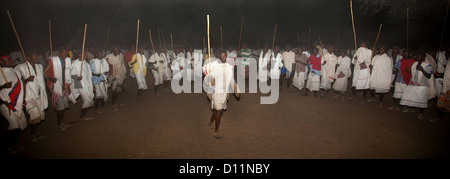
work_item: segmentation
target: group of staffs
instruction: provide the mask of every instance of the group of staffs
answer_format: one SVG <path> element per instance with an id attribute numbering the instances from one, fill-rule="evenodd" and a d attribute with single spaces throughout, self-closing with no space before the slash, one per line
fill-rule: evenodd
<path id="1" fill-rule="evenodd" d="M 7 14 L 11 23 L 14 32 L 19 46 L 26 63 L 27 68 L 30 75 L 31 75 L 30 68 L 22 45 L 18 34 L 11 16 L 9 10 L 7 10 Z M 352 0 L 350 0 L 350 10 L 352 23 L 353 35 L 354 39 L 355 51 L 357 50 L 357 40 L 353 10 L 353 5 Z M 210 41 L 210 22 L 209 15 L 207 15 L 207 34 L 208 56 L 211 57 L 210 52 L 211 48 Z M 85 23 L 84 28 L 83 41 L 82 45 L 81 62 L 81 67 L 83 66 L 85 45 L 87 26 Z M 439 46 L 439 52 L 442 45 L 442 41 L 444 34 L 445 25 L 448 13 L 449 6 L 450 4 L 450 0 L 448 0 L 444 23 L 442 30 L 440 43 Z M 104 47 L 106 48 L 111 27 L 112 24 L 119 10 L 117 9 L 109 25 L 107 33 Z M 407 51 L 409 46 L 409 6 L 407 9 L 406 21 L 407 19 Z M 238 45 L 238 50 L 241 45 L 242 34 L 244 25 L 244 17 L 242 17 L 239 36 Z M 51 22 L 49 20 L 49 36 L 50 52 L 50 56 L 52 56 L 52 52 L 53 50 L 52 45 Z M 139 25 L 140 21 L 138 18 L 137 23 L 136 48 L 136 53 L 138 52 L 139 34 Z M 380 24 L 379 28 L 374 45 L 371 51 L 374 51 L 378 42 L 378 41 L 382 27 L 382 24 Z M 274 32 L 272 42 L 272 51 L 274 48 L 277 31 L 277 23 L 274 28 Z M 160 29 L 158 26 L 157 30 L 158 32 L 159 42 L 161 45 L 161 35 L 164 42 L 164 46 L 166 46 L 163 31 L 160 34 Z M 151 29 L 149 29 L 149 36 L 153 51 L 155 51 L 154 44 L 152 38 Z M 220 28 L 220 46 L 222 47 L 223 44 L 222 39 L 223 30 L 221 25 Z M 172 33 L 170 33 L 171 47 L 174 51 Z M 309 28 L 308 39 L 308 43 L 310 43 L 311 35 L 311 28 Z M 6 77 L 0 66 L 0 70 L 6 83 L 7 81 Z M 203 37 L 203 45 L 205 49 L 205 37 Z M 300 37 L 297 31 L 297 40 L 300 41 Z M 318 36 L 319 40 L 322 47 L 323 47 L 319 34 Z M 82 75 L 80 70 L 80 72 L 80 78 Z"/>

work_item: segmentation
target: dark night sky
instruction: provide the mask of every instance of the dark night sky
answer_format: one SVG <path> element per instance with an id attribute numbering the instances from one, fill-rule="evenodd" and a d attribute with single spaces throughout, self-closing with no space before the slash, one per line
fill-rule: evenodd
<path id="1" fill-rule="evenodd" d="M 140 18 L 140 45 L 150 45 L 149 40 L 148 29 L 151 28 L 154 44 L 159 47 L 157 27 L 163 28 L 166 44 L 170 44 L 170 34 L 172 32 L 175 46 L 180 42 L 182 31 L 187 44 L 198 46 L 202 46 L 202 36 L 206 34 L 206 14 L 210 14 L 211 28 L 211 39 L 212 45 L 220 46 L 220 35 L 219 26 L 223 25 L 223 32 L 224 46 L 232 45 L 237 46 L 238 42 L 241 18 L 245 17 L 243 36 L 243 42 L 247 42 L 251 46 L 256 46 L 258 37 L 260 48 L 265 44 L 271 44 L 274 27 L 277 23 L 278 28 L 276 45 L 284 46 L 287 42 L 297 46 L 297 31 L 301 40 L 307 42 L 308 34 L 308 27 L 312 28 L 311 41 L 317 40 L 318 33 L 324 43 L 336 45 L 339 25 L 339 48 L 353 48 L 353 36 L 350 13 L 349 0 L 300 0 L 296 1 L 282 0 L 261 0 L 257 1 L 231 0 L 226 1 L 212 0 L 167 0 L 163 1 L 141 0 L 77 0 L 62 1 L 50 0 L 7 0 L 1 2 L 1 8 L 0 19 L 3 26 L 1 34 L 2 44 L 2 50 L 18 46 L 5 10 L 9 9 L 23 44 L 25 50 L 35 48 L 49 48 L 48 33 L 48 20 L 52 21 L 52 40 L 55 48 L 71 42 L 75 48 L 81 48 L 83 25 L 88 23 L 87 38 L 87 46 L 103 47 L 108 26 L 116 10 L 120 8 L 111 30 L 109 40 L 111 44 L 129 45 L 135 43 L 137 18 Z M 372 44 L 375 40 L 379 24 L 384 23 L 379 42 L 387 46 L 398 45 L 406 44 L 406 18 L 396 18 L 390 17 L 383 11 L 369 15 L 364 13 L 359 7 L 363 2 L 355 0 L 354 5 L 355 22 L 358 41 L 367 40 Z M 442 0 L 442 5 L 440 9 L 434 9 L 432 13 L 439 14 L 439 18 L 420 20 L 410 19 L 410 46 L 415 47 L 423 46 L 438 47 L 445 14 L 446 1 Z M 449 41 L 450 37 L 446 35 L 445 42 Z"/>

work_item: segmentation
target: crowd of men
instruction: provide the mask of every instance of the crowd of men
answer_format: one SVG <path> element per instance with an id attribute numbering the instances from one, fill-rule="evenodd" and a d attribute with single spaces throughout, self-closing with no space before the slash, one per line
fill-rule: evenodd
<path id="1" fill-rule="evenodd" d="M 20 134 L 29 125 L 31 129 L 30 142 L 37 142 L 46 136 L 37 134 L 38 125 L 46 118 L 45 112 L 50 102 L 57 115 L 56 130 L 65 131 L 69 125 L 64 124 L 65 111 L 69 109 L 69 102 L 74 104 L 82 99 L 80 121 L 93 120 L 86 114 L 91 107 L 100 114 L 105 103 L 111 101 L 114 112 L 122 105 L 117 99 L 126 89 L 123 84 L 128 77 L 137 84 L 137 100 L 143 99 L 142 92 L 148 89 L 146 81 L 148 69 L 153 76 L 155 95 L 161 95 L 161 86 L 166 87 L 172 79 L 182 78 L 181 71 L 190 74 L 187 81 L 208 78 L 209 87 L 216 86 L 215 90 L 205 91 L 213 102 L 210 127 L 215 120 L 214 137 L 220 138 L 219 128 L 221 115 L 226 107 L 227 91 L 221 93 L 215 92 L 222 82 L 215 79 L 215 73 L 207 70 L 208 68 L 197 69 L 199 62 L 202 68 L 210 63 L 227 64 L 228 75 L 237 73 L 234 71 L 236 60 L 249 65 L 253 58 L 258 67 L 257 79 L 261 82 L 279 81 L 280 86 L 284 85 L 305 96 L 311 93 L 315 96 L 326 97 L 331 90 L 335 92 L 334 98 L 356 101 L 356 91 L 363 91 L 362 104 L 375 102 L 377 93 L 379 97 L 379 106 L 383 107 L 386 94 L 392 91 L 394 105 L 387 109 L 413 113 L 417 107 L 419 113 L 418 118 L 422 120 L 424 109 L 428 108 L 429 101 L 436 98 L 438 116 L 442 117 L 430 120 L 441 124 L 443 116 L 450 112 L 450 60 L 450 49 L 438 52 L 427 52 L 419 50 L 409 51 L 395 46 L 389 49 L 381 45 L 375 52 L 368 48 L 368 42 L 362 42 L 356 51 L 351 50 L 335 52 L 335 48 L 331 45 L 323 46 L 316 42 L 311 49 L 304 45 L 294 48 L 289 44 L 283 49 L 277 46 L 271 50 L 267 44 L 263 49 L 249 49 L 245 43 L 239 51 L 230 46 L 228 50 L 218 49 L 211 56 L 210 60 L 206 49 L 199 49 L 178 47 L 174 49 L 160 48 L 153 50 L 142 47 L 136 50 L 135 46 L 125 48 L 115 45 L 109 50 L 88 48 L 84 54 L 68 45 L 54 52 L 27 51 L 25 61 L 19 50 L 1 55 L 0 62 L 2 73 L 0 80 L 1 113 L 7 124 L 7 132 L 2 136 L 5 140 L 4 144 L 10 154 L 16 153 L 17 147 L 16 142 Z M 230 83 L 221 87 L 226 88 L 230 85 L 234 85 L 235 96 L 239 97 L 237 84 L 232 79 Z M 350 84 L 351 95 L 345 95 Z M 192 73 L 199 70 L 203 72 L 199 75 Z"/>

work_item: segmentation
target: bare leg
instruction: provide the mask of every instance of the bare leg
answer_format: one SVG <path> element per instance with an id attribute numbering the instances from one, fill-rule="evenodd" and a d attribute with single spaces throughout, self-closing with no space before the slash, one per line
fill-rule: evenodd
<path id="1" fill-rule="evenodd" d="M 215 128 L 214 137 L 219 138 L 223 137 L 222 136 L 219 132 L 219 129 L 221 117 L 223 113 L 223 110 L 218 110 L 215 118 Z"/>
<path id="2" fill-rule="evenodd" d="M 213 126 L 212 125 L 215 119 L 215 117 L 217 114 L 217 110 L 213 109 L 212 112 L 212 113 L 208 127 L 209 126 L 212 130 Z"/>
<path id="3" fill-rule="evenodd" d="M 63 125 L 64 124 L 62 124 L 65 112 L 65 110 L 60 110 L 62 111 L 57 111 L 57 127 L 59 131 L 63 131 L 66 130 Z"/>

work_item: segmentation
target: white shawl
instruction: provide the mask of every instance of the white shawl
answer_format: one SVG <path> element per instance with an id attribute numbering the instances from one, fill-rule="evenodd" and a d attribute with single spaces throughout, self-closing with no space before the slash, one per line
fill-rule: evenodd
<path id="1" fill-rule="evenodd" d="M 63 83 L 71 84 L 71 72 L 70 74 L 71 68 L 71 59 L 68 57 L 65 58 L 65 68 L 64 75 L 65 79 L 62 79 L 62 68 L 59 56 L 55 56 L 51 58 L 53 66 L 54 73 L 54 77 L 57 79 L 56 83 L 53 84 L 53 89 L 54 93 L 60 96 L 62 96 L 63 95 L 62 90 L 65 84 Z"/>

